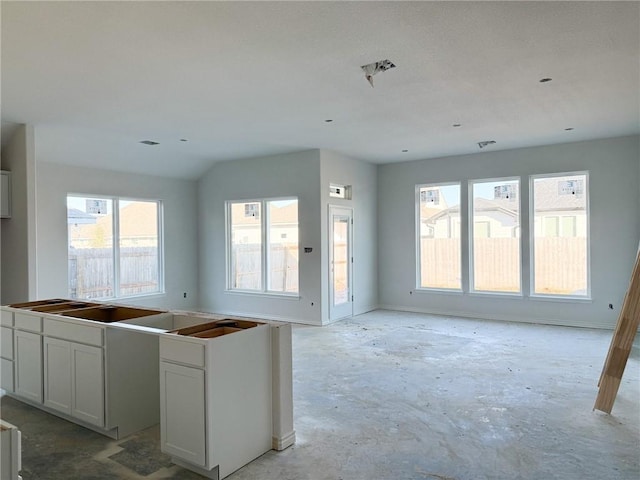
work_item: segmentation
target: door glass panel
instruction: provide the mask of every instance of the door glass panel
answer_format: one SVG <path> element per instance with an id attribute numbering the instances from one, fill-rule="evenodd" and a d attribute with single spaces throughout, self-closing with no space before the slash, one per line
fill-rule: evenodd
<path id="1" fill-rule="evenodd" d="M 333 277 L 334 305 L 339 305 L 348 303 L 349 299 L 348 270 L 349 266 L 348 262 L 349 258 L 348 243 L 348 217 L 336 216 L 333 219 Z"/>

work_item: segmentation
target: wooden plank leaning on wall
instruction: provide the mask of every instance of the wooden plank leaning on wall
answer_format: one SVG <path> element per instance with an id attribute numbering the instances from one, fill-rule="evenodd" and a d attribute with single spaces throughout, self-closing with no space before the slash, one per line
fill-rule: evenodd
<path id="1" fill-rule="evenodd" d="M 598 385 L 599 389 L 594 408 L 610 414 L 615 401 L 625 367 L 632 348 L 634 339 L 640 323 L 640 245 L 626 296 L 623 303 L 608 353 Z"/>

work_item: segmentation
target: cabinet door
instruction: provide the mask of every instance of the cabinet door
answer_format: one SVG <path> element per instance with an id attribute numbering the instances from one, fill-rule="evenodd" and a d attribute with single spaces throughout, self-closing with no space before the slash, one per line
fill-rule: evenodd
<path id="1" fill-rule="evenodd" d="M 182 366 L 161 361 L 160 368 L 160 398 L 161 420 L 161 450 L 166 453 L 200 466 L 205 466 L 206 461 L 205 454 L 206 449 L 205 440 L 205 384 L 204 371 L 196 368 Z"/>
<path id="2" fill-rule="evenodd" d="M 13 360 L 13 329 L 11 328 L 2 326 L 0 329 L 0 357 L 10 360 Z"/>
<path id="3" fill-rule="evenodd" d="M 77 418 L 103 428 L 105 415 L 104 400 L 105 393 L 104 384 L 104 371 L 103 348 L 71 343 L 71 414 Z"/>
<path id="4" fill-rule="evenodd" d="M 14 333 L 14 370 L 15 394 L 24 398 L 40 403 L 43 401 L 43 372 L 42 349 L 42 336 L 38 334 L 16 330 Z"/>
<path id="5" fill-rule="evenodd" d="M 0 388 L 10 393 L 14 391 L 14 384 L 13 380 L 14 376 L 13 367 L 13 361 L 4 358 L 0 358 Z"/>
<path id="6" fill-rule="evenodd" d="M 45 337 L 43 342 L 44 348 L 44 405 L 67 414 L 71 414 L 71 344 L 66 341 Z"/>
<path id="7" fill-rule="evenodd" d="M 1 171 L 0 176 L 0 218 L 11 218 L 11 176 L 10 172 Z"/>

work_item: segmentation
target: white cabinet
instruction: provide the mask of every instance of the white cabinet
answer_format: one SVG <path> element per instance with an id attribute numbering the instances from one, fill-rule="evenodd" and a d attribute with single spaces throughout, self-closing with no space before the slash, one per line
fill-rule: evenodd
<path id="1" fill-rule="evenodd" d="M 0 218 L 11 218 L 11 173 L 7 171 L 0 171 Z"/>
<path id="2" fill-rule="evenodd" d="M 21 480 L 22 478 L 19 474 L 21 467 L 21 432 L 13 425 L 0 419 L 0 479 L 5 480 Z"/>
<path id="3" fill-rule="evenodd" d="M 70 343 L 71 361 L 71 415 L 76 418 L 100 427 L 105 426 L 104 390 L 105 386 L 104 379 L 104 371 L 103 352 L 102 348 L 80 344 Z"/>
<path id="4" fill-rule="evenodd" d="M 43 394 L 44 405 L 67 414 L 71 415 L 71 354 L 70 343 L 66 341 L 44 337 L 44 396 Z"/>
<path id="5" fill-rule="evenodd" d="M 178 365 L 162 361 L 160 365 L 161 419 L 161 442 L 163 450 L 167 453 L 184 459 L 198 466 L 205 467 L 205 377 L 202 369 Z"/>
<path id="6" fill-rule="evenodd" d="M 51 408 L 89 423 L 100 427 L 104 427 L 104 377 L 103 354 L 102 348 L 74 343 L 58 339 L 44 337 L 44 405 Z"/>
<path id="7" fill-rule="evenodd" d="M 50 300 L 1 307 L 1 342 L 0 375 L 1 387 L 20 400 L 116 439 L 158 424 L 160 416 L 158 342 L 157 333 L 142 332 L 130 328 L 113 328 L 111 323 L 66 316 L 49 310 L 57 308 L 54 302 L 74 303 L 66 300 Z M 161 321 L 172 314 L 157 311 L 156 320 Z"/>
<path id="8" fill-rule="evenodd" d="M 19 396 L 37 403 L 42 403 L 43 399 L 43 369 L 42 346 L 42 336 L 38 333 L 16 330 L 14 334 L 14 393 Z"/>
<path id="9" fill-rule="evenodd" d="M 220 327 L 205 331 L 200 326 L 187 328 L 179 334 L 165 334 L 160 336 L 161 379 L 160 384 L 161 408 L 161 449 L 171 455 L 174 462 L 212 479 L 224 478 L 272 448 L 272 374 L 270 325 L 237 320 L 238 328 Z"/>
<path id="10" fill-rule="evenodd" d="M 13 361 L 4 358 L 0 358 L 0 388 L 7 392 L 12 393 L 14 389 L 14 384 Z"/>
<path id="11" fill-rule="evenodd" d="M 13 329 L 2 325 L 0 328 L 0 388 L 10 393 L 13 392 L 14 386 L 13 377 Z"/>

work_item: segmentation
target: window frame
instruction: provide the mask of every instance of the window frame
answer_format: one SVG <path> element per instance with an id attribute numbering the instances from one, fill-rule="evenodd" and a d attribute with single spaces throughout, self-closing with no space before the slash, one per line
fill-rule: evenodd
<path id="1" fill-rule="evenodd" d="M 112 217 L 111 221 L 112 235 L 112 250 L 111 259 L 113 267 L 113 289 L 114 295 L 109 297 L 103 297 L 79 298 L 77 299 L 96 300 L 101 301 L 148 297 L 166 294 L 165 287 L 165 277 L 164 232 L 164 214 L 163 201 L 158 199 L 154 199 L 124 196 L 116 196 L 100 194 L 66 193 L 67 207 L 69 198 L 88 199 L 102 199 L 112 201 Z M 156 291 L 130 295 L 120 295 L 121 288 L 120 275 L 120 264 L 121 260 L 120 255 L 120 201 L 129 202 L 140 202 L 155 203 L 157 207 L 156 223 L 157 227 L 157 242 L 158 280 L 157 278 L 158 287 Z M 69 261 L 68 248 L 69 250 L 69 227 L 67 223 L 67 265 Z M 70 295 L 70 279 L 67 273 L 67 290 Z"/>
<path id="2" fill-rule="evenodd" d="M 592 299 L 591 292 L 591 224 L 590 202 L 589 179 L 589 170 L 581 171 L 562 172 L 541 174 L 534 174 L 529 176 L 529 256 L 530 260 L 529 271 L 530 291 L 529 296 L 536 299 L 577 300 L 577 301 L 584 300 L 590 301 Z M 534 184 L 536 179 L 549 179 L 561 177 L 579 176 L 584 175 L 584 179 L 583 194 L 585 195 L 586 237 L 586 278 L 587 286 L 585 295 L 538 293 L 535 290 L 535 194 Z M 558 237 L 562 237 L 561 215 L 557 215 L 558 219 Z"/>
<path id="3" fill-rule="evenodd" d="M 523 200 L 522 195 L 522 178 L 519 176 L 508 176 L 506 177 L 499 177 L 472 179 L 467 179 L 468 197 L 468 212 L 467 216 L 468 236 L 468 249 L 469 253 L 468 262 L 468 292 L 472 295 L 487 295 L 491 296 L 524 297 L 523 272 L 525 265 L 523 265 L 522 233 L 522 204 Z M 519 267 L 518 282 L 518 291 L 499 291 L 479 290 L 475 288 L 475 270 L 474 266 L 475 262 L 474 252 L 475 244 L 475 230 L 474 197 L 473 193 L 474 185 L 484 183 L 512 182 L 514 181 L 518 183 L 518 189 L 516 201 L 518 205 L 518 226 L 516 230 L 518 233 L 518 263 Z"/>
<path id="4" fill-rule="evenodd" d="M 299 233 L 300 223 L 299 207 L 300 203 L 298 196 L 284 196 L 282 197 L 254 198 L 225 201 L 225 247 L 226 293 L 265 296 L 276 296 L 290 298 L 300 298 L 300 263 L 298 259 L 298 287 L 296 292 L 290 292 L 267 289 L 270 285 L 269 256 L 268 252 L 270 239 L 269 229 L 270 225 L 270 218 L 269 203 L 280 201 L 296 201 L 298 208 L 297 222 L 298 236 L 298 253 L 300 249 Z M 260 281 L 261 289 L 253 289 L 233 288 L 233 282 L 232 253 L 233 245 L 232 204 L 259 203 L 262 214 L 260 220 L 261 236 L 261 277 Z"/>
<path id="5" fill-rule="evenodd" d="M 443 182 L 416 184 L 414 193 L 415 223 L 415 234 L 414 238 L 415 242 L 416 267 L 415 272 L 415 291 L 433 292 L 463 293 L 463 255 L 462 251 L 463 247 L 462 239 L 462 182 L 458 181 L 451 182 Z M 424 188 L 457 186 L 459 190 L 458 194 L 460 227 L 459 244 L 460 266 L 458 274 L 460 278 L 460 288 L 429 287 L 421 285 L 422 273 L 421 269 L 422 265 L 421 242 L 421 213 L 420 202 L 421 204 L 420 191 Z"/>

